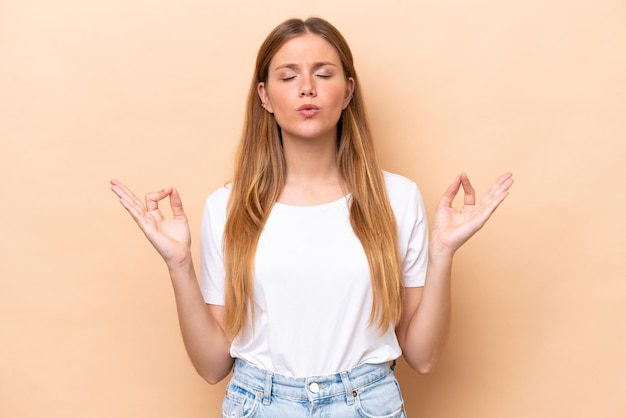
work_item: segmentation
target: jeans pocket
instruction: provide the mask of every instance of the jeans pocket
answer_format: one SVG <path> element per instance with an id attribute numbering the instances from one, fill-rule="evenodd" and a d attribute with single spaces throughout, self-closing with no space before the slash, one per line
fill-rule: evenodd
<path id="1" fill-rule="evenodd" d="M 242 387 L 231 382 L 228 386 L 222 405 L 222 418 L 253 418 L 257 410 L 260 401 L 256 394 Z"/>
<path id="2" fill-rule="evenodd" d="M 390 373 L 383 378 L 375 382 L 356 391 L 356 396 L 355 401 L 358 412 L 365 418 L 401 418 L 405 417 L 404 406 L 403 400 L 397 380 L 394 374 Z"/>

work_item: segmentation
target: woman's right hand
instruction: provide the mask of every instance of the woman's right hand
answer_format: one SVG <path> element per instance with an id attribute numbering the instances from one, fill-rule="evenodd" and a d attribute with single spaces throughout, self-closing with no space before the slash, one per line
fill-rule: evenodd
<path id="1" fill-rule="evenodd" d="M 124 184 L 117 180 L 111 180 L 111 190 L 119 197 L 119 201 L 130 214 L 150 242 L 164 259 L 170 269 L 191 261 L 191 253 L 190 249 L 191 241 L 189 226 L 180 197 L 176 189 L 171 187 L 156 192 L 145 194 L 145 204 L 132 193 Z M 159 202 L 169 196 L 173 219 L 165 219 L 159 208 Z"/>

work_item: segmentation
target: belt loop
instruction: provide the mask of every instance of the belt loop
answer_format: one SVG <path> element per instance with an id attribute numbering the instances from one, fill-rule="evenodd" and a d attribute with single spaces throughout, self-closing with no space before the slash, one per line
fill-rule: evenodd
<path id="1" fill-rule="evenodd" d="M 340 373 L 341 379 L 345 389 L 346 395 L 346 400 L 348 405 L 353 405 L 355 400 L 354 391 L 348 375 L 348 372 L 344 371 L 343 371 L 341 372 Z"/>
<path id="2" fill-rule="evenodd" d="M 266 371 L 265 383 L 263 397 L 263 404 L 266 405 L 270 405 L 271 396 L 272 388 L 272 379 L 273 375 L 271 371 Z"/>

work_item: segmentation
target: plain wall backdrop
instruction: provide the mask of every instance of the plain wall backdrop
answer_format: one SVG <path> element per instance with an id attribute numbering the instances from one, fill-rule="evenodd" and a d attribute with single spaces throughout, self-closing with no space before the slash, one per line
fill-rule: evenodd
<path id="1" fill-rule="evenodd" d="M 182 346 L 171 287 L 164 264 L 108 188 L 109 178 L 119 178 L 140 194 L 172 185 L 179 188 L 196 238 L 205 197 L 231 177 L 232 159 L 242 126 L 244 104 L 257 49 L 269 30 L 288 17 L 322 16 L 341 29 L 352 47 L 384 169 L 413 178 L 422 189 L 430 217 L 441 194 L 457 173 L 466 170 L 481 196 L 502 171 L 513 171 L 516 181 L 511 194 L 484 229 L 458 253 L 454 270 L 453 321 L 449 343 L 436 371 L 422 377 L 400 361 L 398 372 L 410 417 L 449 418 L 623 417 L 626 412 L 626 261 L 626 200 L 622 176 L 626 160 L 626 4 L 623 0 L 427 1 L 322 0 L 304 3 L 289 1 L 153 1 L 3 0 L 0 5 L 0 176 L 2 180 L 0 252 L 0 416 L 10 418 L 219 417 L 225 382 L 211 387 L 195 374 Z"/>

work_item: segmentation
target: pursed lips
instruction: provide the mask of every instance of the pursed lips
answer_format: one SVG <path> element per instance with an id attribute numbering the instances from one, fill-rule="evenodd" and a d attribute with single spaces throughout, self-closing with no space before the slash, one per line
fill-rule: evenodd
<path id="1" fill-rule="evenodd" d="M 314 115 L 319 112 L 319 108 L 316 106 L 312 104 L 305 104 L 298 107 L 297 111 L 301 114 L 307 117 L 313 116 Z"/>

